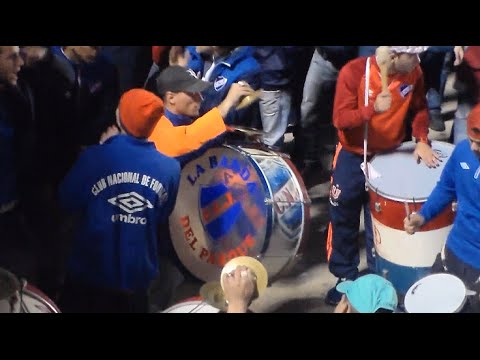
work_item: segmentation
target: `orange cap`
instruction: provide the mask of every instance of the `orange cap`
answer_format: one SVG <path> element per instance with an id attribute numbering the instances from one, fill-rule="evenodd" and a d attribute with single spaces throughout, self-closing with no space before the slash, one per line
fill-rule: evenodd
<path id="1" fill-rule="evenodd" d="M 467 123 L 467 132 L 469 137 L 475 140 L 480 140 L 480 104 L 477 104 L 471 111 L 468 116 Z"/>
<path id="2" fill-rule="evenodd" d="M 119 104 L 119 114 L 121 124 L 130 135 L 141 138 L 148 138 L 153 131 L 156 124 L 164 112 L 164 108 L 163 101 L 154 94 L 143 89 L 133 89 L 124 93 L 121 98 Z"/>

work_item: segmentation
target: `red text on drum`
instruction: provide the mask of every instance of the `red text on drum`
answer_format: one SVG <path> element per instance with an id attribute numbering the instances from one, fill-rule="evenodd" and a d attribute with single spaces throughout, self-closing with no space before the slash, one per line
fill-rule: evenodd
<path id="1" fill-rule="evenodd" d="M 254 248 L 256 242 L 254 238 L 249 233 L 240 244 L 235 248 L 226 252 L 212 252 L 202 246 L 199 253 L 199 258 L 204 261 L 214 265 L 217 265 L 222 267 L 230 260 L 238 256 L 244 256 L 249 255 L 249 249 Z M 184 237 L 193 251 L 196 251 L 197 249 L 195 245 L 198 241 L 190 225 L 190 221 L 189 216 L 185 216 L 180 219 L 181 224 L 184 229 Z"/>

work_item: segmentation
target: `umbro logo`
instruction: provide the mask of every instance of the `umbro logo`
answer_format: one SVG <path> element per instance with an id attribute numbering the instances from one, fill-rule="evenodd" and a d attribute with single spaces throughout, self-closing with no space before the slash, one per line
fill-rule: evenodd
<path id="1" fill-rule="evenodd" d="M 153 210 L 153 206 L 151 202 L 135 192 L 128 192 L 130 193 L 125 193 L 109 199 L 107 201 L 113 205 L 117 206 L 124 211 L 131 214 L 142 211 L 148 208 Z"/>
<path id="2" fill-rule="evenodd" d="M 461 169 L 468 170 L 470 169 L 468 164 L 464 162 L 462 162 L 461 161 L 460 166 L 463 168 Z"/>

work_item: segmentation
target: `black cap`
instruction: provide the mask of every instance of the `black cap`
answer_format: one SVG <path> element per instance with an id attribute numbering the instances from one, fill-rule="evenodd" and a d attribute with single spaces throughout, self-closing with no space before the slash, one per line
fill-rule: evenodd
<path id="1" fill-rule="evenodd" d="M 211 86 L 211 83 L 196 78 L 196 77 L 192 71 L 181 66 L 175 65 L 173 66 L 169 66 L 160 73 L 156 80 L 158 93 L 163 96 L 167 91 L 176 92 L 201 92 Z"/>

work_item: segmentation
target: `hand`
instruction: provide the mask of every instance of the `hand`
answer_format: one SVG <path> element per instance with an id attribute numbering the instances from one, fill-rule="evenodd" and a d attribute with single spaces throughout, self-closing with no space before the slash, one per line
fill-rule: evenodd
<path id="1" fill-rule="evenodd" d="M 169 64 L 170 66 L 175 65 L 186 67 L 190 59 L 190 55 L 186 48 L 183 46 L 172 46 L 169 52 Z"/>
<path id="2" fill-rule="evenodd" d="M 391 94 L 389 91 L 385 91 L 378 94 L 375 101 L 374 105 L 374 109 L 376 113 L 382 113 L 390 109 L 391 105 Z"/>
<path id="3" fill-rule="evenodd" d="M 432 168 L 438 167 L 441 160 L 439 158 L 438 154 L 434 152 L 432 148 L 427 144 L 422 142 L 418 142 L 415 148 L 414 155 L 414 156 L 418 164 L 421 160 L 422 161 L 426 164 L 427 167 Z"/>
<path id="4" fill-rule="evenodd" d="M 423 216 L 417 213 L 412 213 L 404 219 L 404 228 L 407 233 L 411 235 L 413 234 L 423 226 L 425 222 L 425 220 Z"/>
<path id="5" fill-rule="evenodd" d="M 348 301 L 345 294 L 343 294 L 341 299 L 339 303 L 337 305 L 334 310 L 334 313 L 347 313 L 348 311 L 349 306 L 348 305 Z"/>
<path id="6" fill-rule="evenodd" d="M 455 46 L 454 48 L 455 60 L 453 65 L 456 66 L 460 65 L 463 61 L 464 55 L 464 47 L 462 46 Z"/>
<path id="7" fill-rule="evenodd" d="M 99 144 L 103 144 L 105 142 L 110 138 L 120 133 L 120 131 L 116 125 L 111 125 L 113 126 L 108 127 L 106 131 L 102 133 L 102 134 L 100 138 Z"/>
<path id="8" fill-rule="evenodd" d="M 225 118 L 228 113 L 232 107 L 234 107 L 239 104 L 239 103 L 243 97 L 251 95 L 255 92 L 246 82 L 238 82 L 231 85 L 227 95 L 222 103 L 217 107 L 220 111 L 223 118 Z"/>
<path id="9" fill-rule="evenodd" d="M 250 269 L 244 266 L 237 266 L 237 268 L 231 273 L 224 274 L 223 281 L 224 294 L 228 304 L 228 313 L 246 313 L 248 306 L 252 299 L 256 288 L 256 280 L 254 275 Z"/>

